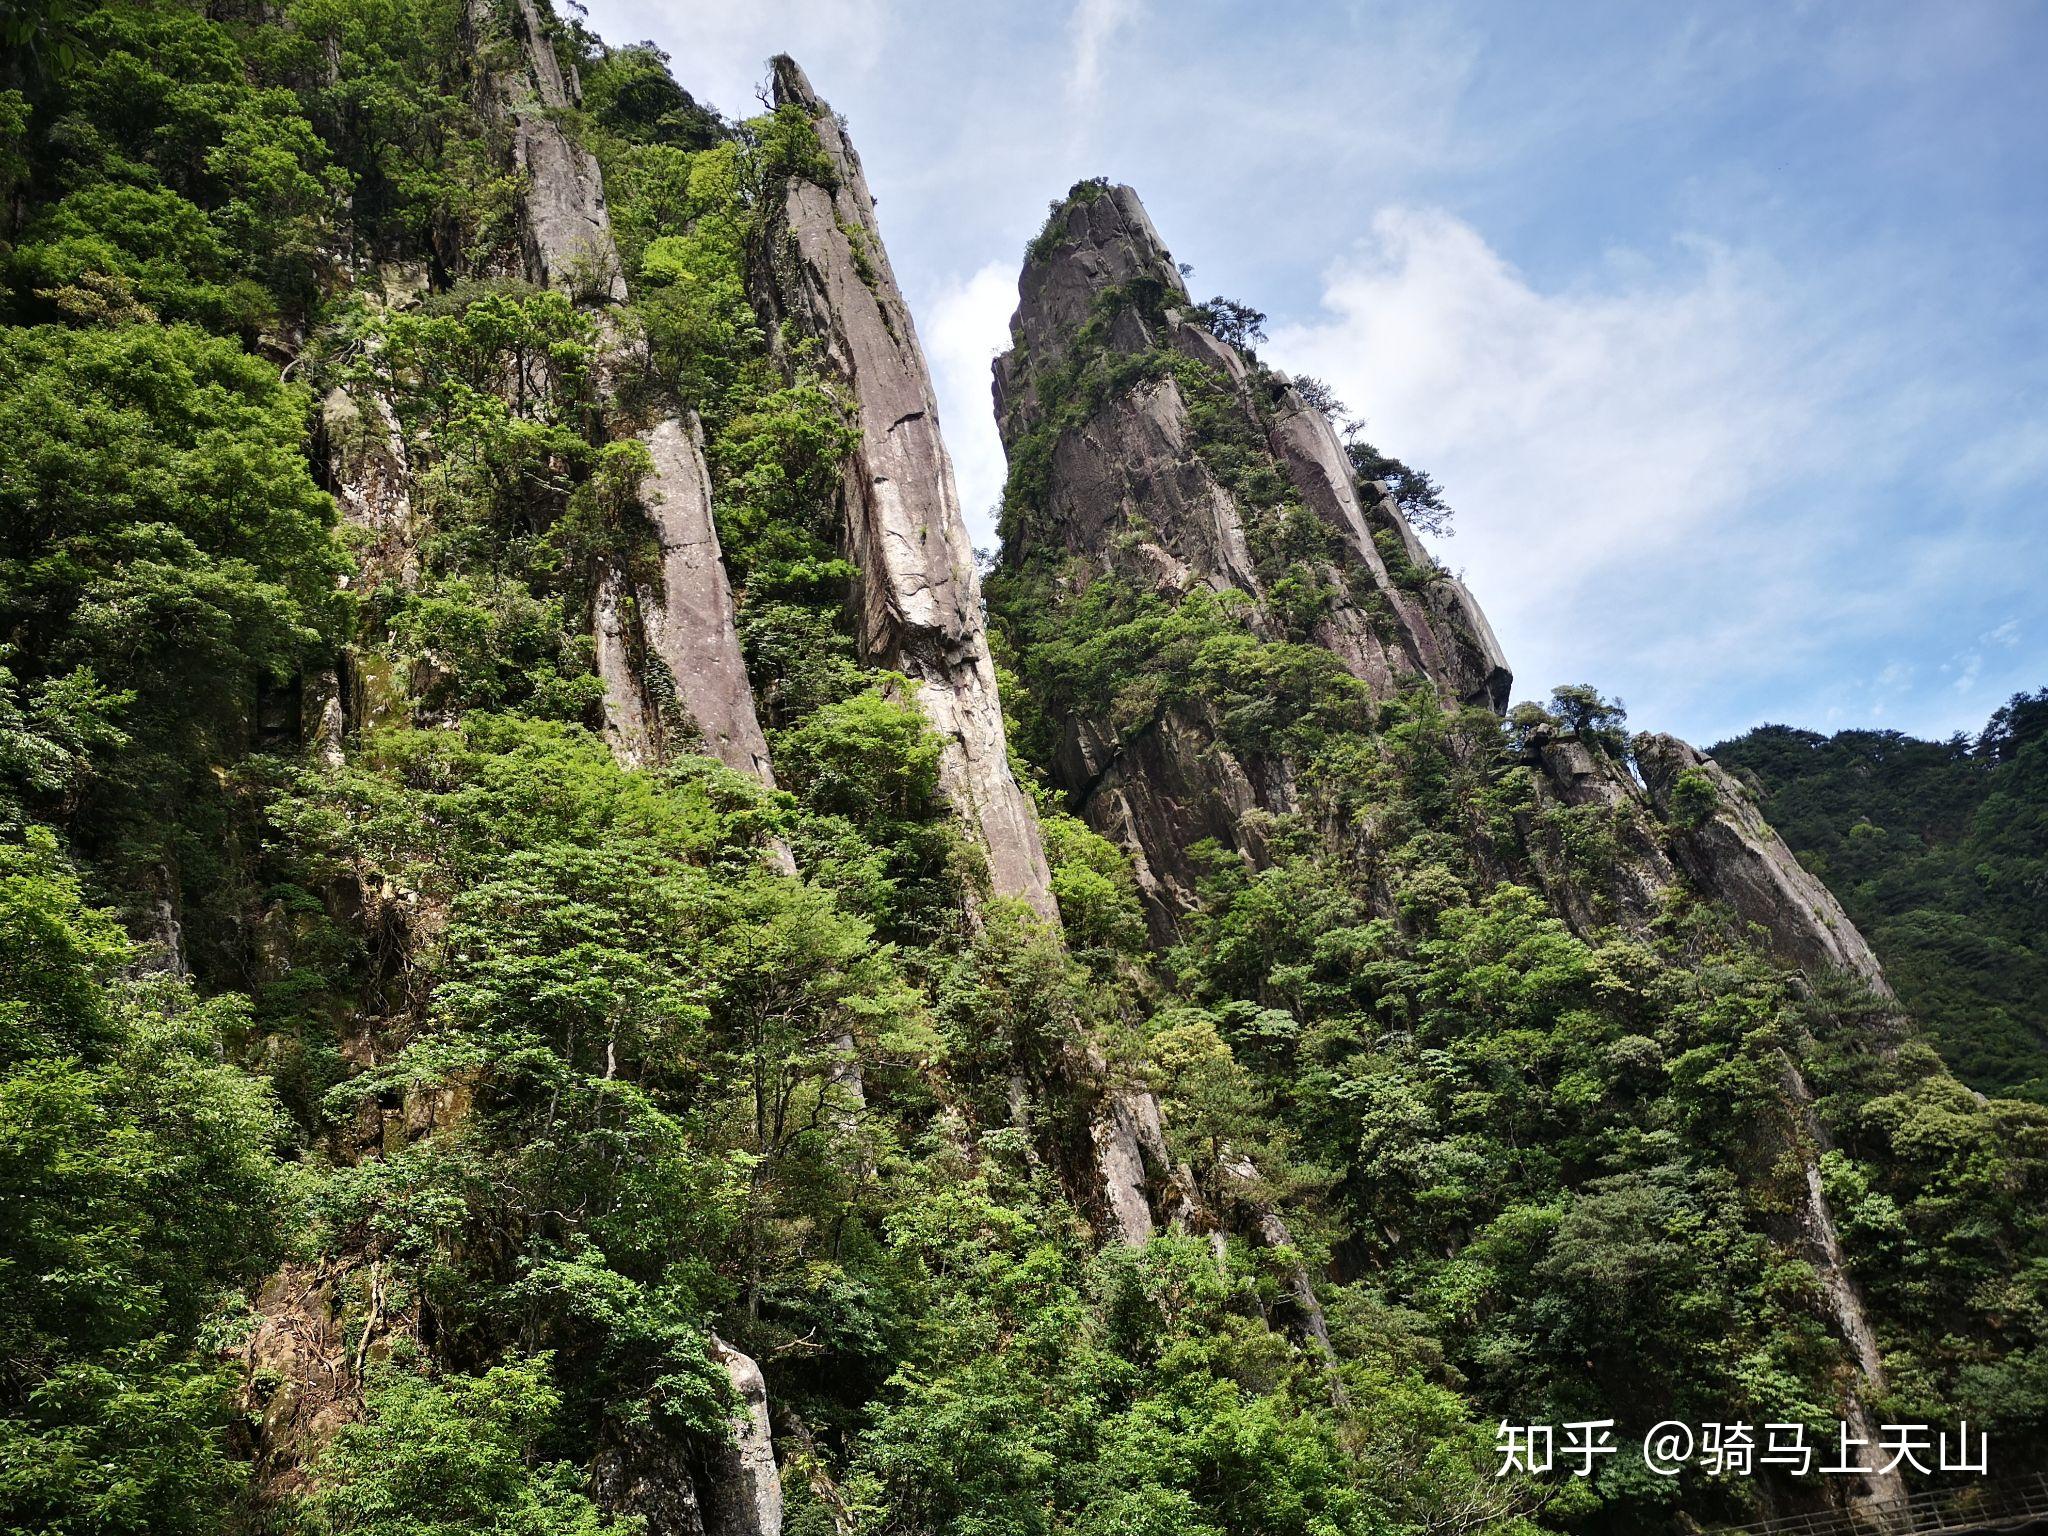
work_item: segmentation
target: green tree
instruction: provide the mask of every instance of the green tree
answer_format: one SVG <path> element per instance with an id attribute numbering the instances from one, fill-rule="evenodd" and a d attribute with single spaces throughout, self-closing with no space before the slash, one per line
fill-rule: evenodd
<path id="1" fill-rule="evenodd" d="M 321 1483 L 313 1505 L 325 1529 L 339 1536 L 591 1536 L 636 1529 L 636 1524 L 606 1519 L 582 1491 L 583 1475 L 573 1464 L 539 1461 L 538 1448 L 558 1412 L 561 1398 L 547 1377 L 547 1356 L 507 1360 L 479 1376 L 430 1380 L 408 1374 L 392 1375 L 370 1393 L 367 1420 L 344 1426 L 320 1461 Z"/>

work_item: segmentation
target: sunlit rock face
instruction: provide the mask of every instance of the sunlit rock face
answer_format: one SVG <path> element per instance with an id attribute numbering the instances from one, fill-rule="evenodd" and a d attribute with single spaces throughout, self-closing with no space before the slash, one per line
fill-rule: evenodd
<path id="1" fill-rule="evenodd" d="M 994 363 L 994 395 L 1005 446 L 1038 477 L 1031 511 L 1006 515 L 1004 562 L 1057 561 L 1062 597 L 1106 576 L 1173 601 L 1202 590 L 1236 604 L 1246 628 L 1266 641 L 1296 636 L 1327 651 L 1378 700 L 1422 681 L 1452 705 L 1504 710 L 1512 680 L 1500 646 L 1470 593 L 1432 561 L 1383 485 L 1357 480 L 1332 423 L 1283 376 L 1265 370 L 1209 326 L 1134 191 L 1104 186 L 1070 199 L 1033 246 L 1020 279 L 1011 348 Z M 1060 781 L 1093 825 L 1132 852 L 1155 935 L 1168 938 L 1193 904 L 1200 875 L 1188 849 L 1208 839 L 1262 861 L 1264 820 L 1300 809 L 1295 764 L 1284 754 L 1224 744 L 1222 722 L 1200 705 L 1178 704 L 1136 730 L 1078 713 L 1065 720 L 1056 759 Z M 1276 502 L 1312 521 L 1324 602 L 1307 625 L 1286 615 L 1289 594 L 1260 552 L 1278 539 Z"/>
<path id="2" fill-rule="evenodd" d="M 774 100 L 807 113 L 833 170 L 833 186 L 792 176 L 758 298 L 820 343 L 827 367 L 846 389 L 861 436 L 845 476 L 845 546 L 859 573 L 855 603 L 860 643 L 868 659 L 906 675 L 943 745 L 941 788 L 983 848 L 994 894 L 1021 898 L 1047 918 L 1056 914 L 1035 814 L 1013 778 L 983 617 L 980 585 L 924 356 L 882 243 L 861 164 L 835 118 L 794 62 L 784 57 L 774 63 Z"/>

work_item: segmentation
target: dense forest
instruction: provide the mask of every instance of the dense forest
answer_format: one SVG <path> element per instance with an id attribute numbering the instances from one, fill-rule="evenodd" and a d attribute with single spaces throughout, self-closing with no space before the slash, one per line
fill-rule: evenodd
<path id="1" fill-rule="evenodd" d="M 1830 737 L 1782 726 L 1765 726 L 1713 749 L 1716 758 L 1754 783 L 1765 814 L 1800 858 L 1828 883 L 1883 960 L 1887 977 L 1959 1078 L 1985 1093 L 2048 1102 L 2048 690 L 2013 697 L 1977 736 L 1932 743 L 1891 731 L 1842 731 Z"/>
<path id="2" fill-rule="evenodd" d="M 693 99 L 652 46 L 612 47 L 535 0 L 49 0 L 8 10 L 0 63 L 0 1530 L 175 1533 L 1641 1533 L 1900 1495 L 1899 1470 L 1658 1476 L 1630 1455 L 1503 1476 L 1497 1426 L 1597 1419 L 1987 1430 L 1996 1471 L 2048 1447 L 2048 1107 L 1892 916 L 1963 912 L 1985 942 L 2033 954 L 2003 876 L 1916 875 L 1829 850 L 1837 821 L 1756 753 L 1729 749 L 1858 914 L 1871 912 L 1900 996 L 1740 783 L 1582 686 L 1509 709 L 1510 674 L 1474 598 L 1428 555 L 1428 476 L 1347 447 L 1229 309 L 1195 304 L 1130 189 L 1086 181 L 1055 205 L 1021 275 L 1013 350 L 997 365 L 1011 465 L 985 606 L 914 328 L 857 157 L 808 80 L 772 62 L 771 106 L 734 121 Z M 2035 713 L 1965 755 L 1968 803 L 1921 818 L 1861 804 L 1838 843 L 1909 837 L 1975 869 L 2040 850 Z"/>

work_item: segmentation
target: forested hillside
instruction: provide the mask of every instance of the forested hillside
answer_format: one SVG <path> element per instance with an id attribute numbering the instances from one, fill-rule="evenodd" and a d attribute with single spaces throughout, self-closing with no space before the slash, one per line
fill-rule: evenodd
<path id="1" fill-rule="evenodd" d="M 1625 1447 L 1655 1420 L 1972 1424 L 2015 1469 L 2048 1443 L 2048 1108 L 1965 1089 L 1901 1010 L 1859 934 L 1718 765 L 1577 687 L 1505 712 L 1512 678 L 1474 597 L 1431 559 L 1388 484 L 1361 478 L 1320 407 L 1258 360 L 1227 307 L 1194 305 L 1131 189 L 1083 182 L 1029 250 L 998 402 L 1012 472 L 985 606 L 923 360 L 846 127 L 784 58 L 760 115 L 728 120 L 691 96 L 652 47 L 612 47 L 535 0 L 49 0 L 7 12 L 0 139 L 0 1531 L 990 1536 L 1690 1530 L 1701 1520 L 1898 1496 L 1902 1476 L 1656 1476 L 1619 1454 L 1584 1476 L 1501 1474 L 1497 1425 L 1613 1417 Z"/>
<path id="2" fill-rule="evenodd" d="M 1984 1092 L 2048 1102 L 2048 691 L 2013 697 L 1975 738 L 1930 743 L 1890 731 L 1844 731 L 1829 737 L 1784 726 L 1765 726 L 1713 749 L 1716 757 L 1754 783 L 1765 814 L 1803 861 L 1827 882 L 1882 958 L 1888 978 L 1959 1078 Z"/>

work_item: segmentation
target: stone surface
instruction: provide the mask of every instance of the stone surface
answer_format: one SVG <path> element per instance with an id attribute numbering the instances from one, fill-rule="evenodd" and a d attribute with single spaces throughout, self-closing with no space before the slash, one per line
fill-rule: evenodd
<path id="1" fill-rule="evenodd" d="M 1821 1158 L 1831 1145 L 1804 1077 L 1790 1057 L 1780 1054 L 1781 1082 L 1787 1099 L 1797 1108 L 1788 1148 L 1799 1169 L 1802 1201 L 1791 1223 L 1793 1247 L 1814 1269 L 1830 1321 L 1854 1363 L 1855 1375 L 1845 1386 L 1843 1416 L 1852 1434 L 1871 1445 L 1878 1444 L 1877 1419 L 1869 1405 L 1887 1394 L 1888 1383 L 1879 1345 L 1859 1287 L 1854 1281 L 1822 1181 Z M 1902 1501 L 1908 1493 L 1903 1476 L 1895 1471 L 1870 1473 L 1858 1480 L 1863 1502 Z"/>
<path id="2" fill-rule="evenodd" d="M 1129 1246 L 1143 1246 L 1157 1231 L 1150 1211 L 1143 1155 L 1127 1110 L 1113 1099 L 1092 1126 L 1102 1196 L 1111 1222 L 1121 1240 Z"/>
<path id="3" fill-rule="evenodd" d="M 417 534 L 410 497 L 410 470 L 404 438 L 387 396 L 366 386 L 353 394 L 337 386 L 322 401 L 319 424 L 326 483 L 344 520 L 366 536 L 358 554 L 360 573 L 357 584 L 367 591 L 387 582 L 410 588 L 418 579 Z"/>
<path id="4" fill-rule="evenodd" d="M 1154 1094 L 1140 1084 L 1123 1084 L 1102 1090 L 1091 1121 L 1099 1195 L 1116 1236 L 1128 1246 L 1142 1246 L 1163 1226 L 1184 1231 L 1195 1217 L 1192 1176 L 1186 1168 L 1174 1163 L 1166 1142 L 1160 1106 Z M 1107 1072 L 1102 1057 L 1089 1051 L 1090 1074 L 1099 1081 Z"/>
<path id="5" fill-rule="evenodd" d="M 1169 297 L 1185 303 L 1189 297 L 1177 267 L 1133 189 L 1119 184 L 1093 200 L 1069 202 L 1060 216 L 1057 259 L 1028 260 L 1020 277 L 1020 304 L 1011 325 L 1012 347 L 995 365 L 998 417 L 1029 427 L 1035 418 L 1033 380 L 1061 363 L 1099 293 L 1142 276 L 1159 281 Z"/>
<path id="6" fill-rule="evenodd" d="M 657 764 L 681 753 L 703 753 L 771 788 L 775 780 L 737 636 L 733 596 L 717 533 L 700 425 L 694 416 L 665 418 L 642 436 L 654 469 L 640 489 L 654 548 L 652 561 L 608 560 L 601 570 L 592 614 L 599 672 L 605 683 L 607 736 L 620 760 L 633 765 Z"/>
<path id="7" fill-rule="evenodd" d="M 382 1265 L 356 1256 L 309 1264 L 291 1260 L 265 1281 L 253 1300 L 254 1327 L 243 1347 L 242 1435 L 246 1436 L 257 1501 L 268 1503 L 305 1492 L 310 1485 L 309 1465 L 340 1428 L 363 1417 L 363 1381 L 370 1362 L 385 1357 L 394 1334 L 409 1325 L 406 1318 L 392 1315 Z"/>
<path id="8" fill-rule="evenodd" d="M 1171 942 L 1179 915 L 1193 909 L 1201 871 L 1188 850 L 1207 837 L 1263 863 L 1266 851 L 1265 829 L 1271 817 L 1296 808 L 1292 767 L 1283 759 L 1262 756 L 1244 762 L 1218 742 L 1218 726 L 1204 707 L 1167 709 L 1155 723 L 1124 736 L 1109 736 L 1091 722 L 1072 716 L 1058 762 L 1060 778 L 1089 824 L 1130 853 L 1150 932 L 1158 943 Z"/>
<path id="9" fill-rule="evenodd" d="M 591 1492 L 596 1503 L 609 1514 L 638 1517 L 643 1523 L 645 1536 L 705 1536 L 705 1524 L 696 1486 L 697 1469 L 682 1438 L 647 1426 L 616 1427 L 591 1462 Z"/>
<path id="10" fill-rule="evenodd" d="M 1218 1174 L 1236 1203 L 1242 1206 L 1245 1224 L 1263 1247 L 1271 1250 L 1296 1251 L 1292 1232 L 1282 1216 L 1260 1196 L 1259 1171 L 1249 1158 L 1227 1149 L 1218 1162 Z M 1336 1358 L 1329 1332 L 1326 1314 L 1307 1269 L 1297 1261 L 1288 1268 L 1287 1293 L 1301 1335 L 1312 1343 L 1325 1361 L 1334 1363 Z"/>
<path id="11" fill-rule="evenodd" d="M 1083 325 L 1103 326 L 1097 298 L 1118 285 L 1149 284 L 1160 304 L 1119 308 L 1105 328 L 1108 350 L 1136 357 L 1166 346 L 1211 367 L 1234 393 L 1247 435 L 1263 444 L 1272 469 L 1332 535 L 1337 553 L 1320 574 L 1337 595 L 1309 635 L 1380 699 L 1424 679 L 1452 703 L 1504 709 L 1512 680 L 1498 642 L 1466 589 L 1434 566 L 1383 486 L 1359 487 L 1336 431 L 1282 376 L 1256 371 L 1240 351 L 1199 324 L 1176 265 L 1132 189 L 1119 186 L 1067 203 L 1024 267 L 1009 349 L 994 365 L 994 391 L 1002 434 L 1011 450 L 1045 423 L 1039 391 L 1069 359 Z M 1044 505 L 1008 529 L 1006 562 L 1053 558 L 1070 586 L 1107 576 L 1172 599 L 1201 588 L 1244 595 L 1247 628 L 1269 641 L 1285 634 L 1256 566 L 1251 516 L 1209 466 L 1182 382 L 1167 373 L 1112 392 L 1051 442 Z M 1264 818 L 1297 809 L 1293 765 L 1282 756 L 1229 746 L 1200 706 L 1175 705 L 1141 728 L 1121 730 L 1108 720 L 1069 719 L 1058 755 L 1058 779 L 1092 825 L 1131 853 L 1154 938 L 1166 942 L 1194 899 L 1196 876 L 1186 849 L 1210 837 L 1262 863 Z M 1396 572 L 1379 545 L 1383 531 L 1404 555 Z"/>
<path id="12" fill-rule="evenodd" d="M 649 708 L 643 678 L 644 664 L 635 595 L 623 561 L 615 555 L 603 559 L 594 596 L 592 624 L 597 672 L 604 686 L 605 738 L 615 757 L 627 767 L 646 767 L 660 763 L 659 722 Z"/>
<path id="13" fill-rule="evenodd" d="M 1558 806 L 1600 814 L 1621 857 L 1608 863 L 1593 888 L 1586 887 L 1580 861 L 1555 856 L 1547 831 L 1534 818 L 1524 820 L 1523 831 L 1549 894 L 1576 933 L 1587 938 L 1613 922 L 1643 923 L 1661 911 L 1665 892 L 1678 883 L 1679 874 L 1665 851 L 1663 832 L 1642 789 L 1625 766 L 1603 748 L 1546 730 L 1537 730 L 1529 739 L 1526 758 L 1536 770 L 1534 785 L 1539 806 Z"/>
<path id="14" fill-rule="evenodd" d="M 321 767 L 330 771 L 341 767 L 345 759 L 344 741 L 346 726 L 343 703 L 343 687 L 338 667 L 316 668 L 302 680 L 302 740 L 309 757 Z"/>
<path id="15" fill-rule="evenodd" d="M 724 1366 L 742 1403 L 733 1423 L 735 1442 L 713 1454 L 711 1473 L 702 1496 L 705 1536 L 780 1536 L 783 1517 L 783 1498 L 770 1427 L 765 1380 L 756 1361 L 713 1335 L 712 1355 Z"/>
<path id="16" fill-rule="evenodd" d="M 292 1262 L 268 1278 L 253 1302 L 256 1325 L 247 1344 L 243 1409 L 254 1418 L 257 1486 L 273 1497 L 302 1491 L 306 1485 L 304 1464 L 342 1425 L 360 1417 L 360 1406 L 349 1351 L 341 1333 L 341 1300 L 334 1277 L 324 1268 Z"/>
<path id="17" fill-rule="evenodd" d="M 595 156 L 570 136 L 557 114 L 578 104 L 581 93 L 572 71 L 565 74 L 533 0 L 519 0 L 510 8 L 517 63 L 484 81 L 484 107 L 508 126 L 515 169 L 522 175 L 521 238 L 528 279 L 540 285 L 567 289 L 581 297 L 622 303 L 626 297 L 625 281 L 611 233 L 601 173 Z M 470 26 L 477 39 L 493 36 L 498 8 L 491 0 L 469 0 Z"/>
<path id="18" fill-rule="evenodd" d="M 867 659 L 905 674 L 943 745 L 941 789 L 985 852 L 994 894 L 1020 898 L 1049 920 L 1057 916 L 1035 813 L 1011 775 L 996 682 L 985 633 L 979 583 L 924 357 L 882 244 L 860 161 L 831 113 L 792 60 L 779 57 L 773 64 L 775 102 L 799 106 L 809 115 L 836 173 L 836 188 L 791 178 L 761 295 L 775 311 L 821 343 L 823 361 L 847 391 L 862 436 L 844 481 L 845 546 L 859 573 L 856 609 L 859 642 Z"/>
<path id="19" fill-rule="evenodd" d="M 1858 977 L 1883 994 L 1890 995 L 1877 958 L 1829 890 L 1801 864 L 1765 820 L 1745 788 L 1710 757 L 1670 735 L 1646 734 L 1634 738 L 1634 750 L 1651 798 L 1671 827 L 1674 849 L 1687 872 L 1705 893 L 1728 904 L 1740 918 L 1762 930 L 1772 951 L 1786 963 L 1811 971 L 1842 970 Z M 1681 779 L 1693 776 L 1712 790 L 1711 807 L 1697 825 L 1688 825 L 1675 799 Z"/>
<path id="20" fill-rule="evenodd" d="M 703 452 L 701 429 L 694 416 L 663 420 L 644 436 L 655 470 L 643 488 L 643 499 L 659 546 L 659 581 L 641 594 L 640 610 L 648 658 L 665 671 L 684 725 L 695 737 L 694 748 L 773 788 L 774 778 L 735 627 L 733 598 L 713 515 L 711 483 Z"/>

